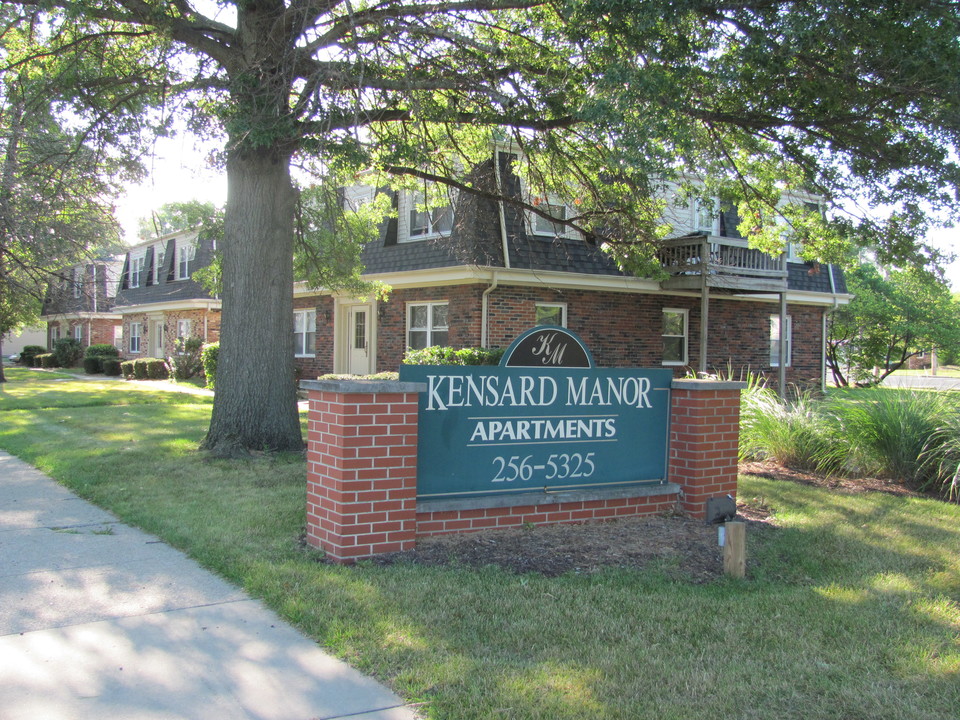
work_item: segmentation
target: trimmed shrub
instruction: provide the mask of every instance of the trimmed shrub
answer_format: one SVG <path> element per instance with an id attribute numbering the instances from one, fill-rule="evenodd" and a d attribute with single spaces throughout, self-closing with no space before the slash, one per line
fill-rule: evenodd
<path id="1" fill-rule="evenodd" d="M 49 368 L 54 368 L 59 367 L 55 354 L 51 353 L 46 353 L 35 356 L 34 361 L 34 367 Z"/>
<path id="2" fill-rule="evenodd" d="M 133 378 L 139 380 L 147 380 L 147 367 L 145 358 L 138 358 L 133 361 Z"/>
<path id="3" fill-rule="evenodd" d="M 20 353 L 19 363 L 29 367 L 36 367 L 35 360 L 36 356 L 48 353 L 47 347 L 35 345 L 26 345 Z"/>
<path id="4" fill-rule="evenodd" d="M 117 377 L 122 374 L 121 361 L 117 358 L 101 358 L 102 366 L 102 371 L 104 375 L 112 377 Z"/>
<path id="5" fill-rule="evenodd" d="M 410 349 L 404 354 L 403 364 L 416 365 L 498 365 L 506 349 L 489 349 L 472 347 L 457 349 L 450 347 L 433 346 L 416 350 Z"/>
<path id="6" fill-rule="evenodd" d="M 119 358 L 119 352 L 118 348 L 111 344 L 94 344 L 87 347 L 84 356 L 87 358 L 94 357 L 107 358 L 105 357 Z"/>
<path id="7" fill-rule="evenodd" d="M 83 347 L 79 341 L 73 338 L 62 338 L 54 342 L 53 349 L 53 353 L 56 357 L 58 365 L 63 368 L 71 368 L 79 365 L 80 361 L 83 356 Z"/>
<path id="8" fill-rule="evenodd" d="M 120 363 L 121 373 L 125 379 L 133 379 L 135 376 L 135 366 L 136 360 L 128 360 Z"/>
<path id="9" fill-rule="evenodd" d="M 169 377 L 169 373 L 167 364 L 165 360 L 161 358 L 146 358 L 141 361 L 146 369 L 146 377 L 153 380 L 166 379 Z"/>
<path id="10" fill-rule="evenodd" d="M 188 338 L 177 338 L 174 343 L 175 355 L 168 358 L 168 362 L 170 373 L 175 380 L 186 380 L 193 377 L 202 371 L 202 360 L 201 355 L 203 347 L 203 341 L 195 336 Z"/>
<path id="11" fill-rule="evenodd" d="M 102 372 L 103 368 L 103 358 L 95 356 L 83 358 L 83 366 L 86 374 L 97 374 Z"/>
<path id="12" fill-rule="evenodd" d="M 201 354 L 203 369 L 206 380 L 206 388 L 211 390 L 215 388 L 215 382 L 219 349 L 219 342 L 214 342 L 203 346 Z"/>

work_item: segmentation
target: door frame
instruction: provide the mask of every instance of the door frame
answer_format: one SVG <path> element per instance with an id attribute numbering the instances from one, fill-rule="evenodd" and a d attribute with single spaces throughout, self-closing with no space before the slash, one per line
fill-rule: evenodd
<path id="1" fill-rule="evenodd" d="M 334 357 L 334 372 L 342 375 L 350 372 L 350 356 L 353 328 L 351 322 L 351 310 L 356 309 L 362 309 L 367 312 L 368 322 L 368 336 L 367 341 L 368 349 L 366 374 L 371 374 L 377 371 L 377 303 L 348 298 L 335 298 Z"/>

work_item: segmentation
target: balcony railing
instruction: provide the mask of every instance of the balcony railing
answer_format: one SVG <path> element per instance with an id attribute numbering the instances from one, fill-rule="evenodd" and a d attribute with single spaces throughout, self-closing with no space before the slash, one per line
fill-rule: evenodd
<path id="1" fill-rule="evenodd" d="M 749 248 L 746 240 L 713 236 L 698 235 L 666 240 L 660 245 L 659 258 L 661 266 L 671 276 L 662 283 L 665 288 L 678 289 L 696 289 L 704 286 L 748 291 L 777 292 L 786 290 L 787 274 L 785 255 L 777 258 L 758 250 Z"/>

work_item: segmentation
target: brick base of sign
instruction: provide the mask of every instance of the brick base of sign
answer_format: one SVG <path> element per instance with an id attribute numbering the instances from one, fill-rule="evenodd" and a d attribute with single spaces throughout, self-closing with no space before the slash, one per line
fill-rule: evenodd
<path id="1" fill-rule="evenodd" d="M 708 500 L 713 497 L 736 496 L 737 486 L 740 394 L 746 383 L 702 380 L 675 380 L 672 385 L 671 398 L 671 423 L 668 465 L 668 477 L 683 488 L 681 507 L 684 512 L 694 518 L 705 519 Z"/>
<path id="2" fill-rule="evenodd" d="M 350 563 L 365 557 L 413 549 L 417 537 L 498 528 L 617 519 L 621 517 L 659 514 L 679 509 L 695 518 L 704 519 L 709 498 L 736 494 L 739 395 L 744 383 L 684 380 L 674 381 L 668 475 L 665 483 L 609 490 L 524 494 L 460 500 L 416 500 L 418 395 L 424 388 L 420 383 L 327 380 L 302 382 L 310 402 L 307 468 L 307 543 L 324 551 L 336 563 Z"/>

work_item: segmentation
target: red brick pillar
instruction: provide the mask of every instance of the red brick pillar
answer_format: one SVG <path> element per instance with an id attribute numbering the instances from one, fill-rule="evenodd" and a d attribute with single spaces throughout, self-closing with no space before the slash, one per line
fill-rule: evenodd
<path id="1" fill-rule="evenodd" d="M 706 517 L 707 500 L 714 497 L 737 496 L 740 394 L 746 383 L 738 382 L 701 380 L 674 380 L 672 386 L 672 398 L 668 479 L 682 487 L 681 508 L 691 516 L 702 519 Z"/>
<path id="2" fill-rule="evenodd" d="M 300 386 L 309 391 L 309 417 L 307 467 L 307 543 L 323 550 L 334 562 L 347 563 L 374 555 L 413 548 L 416 534 L 417 417 L 419 392 L 425 388 L 420 383 L 352 380 L 303 381 Z"/>

